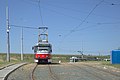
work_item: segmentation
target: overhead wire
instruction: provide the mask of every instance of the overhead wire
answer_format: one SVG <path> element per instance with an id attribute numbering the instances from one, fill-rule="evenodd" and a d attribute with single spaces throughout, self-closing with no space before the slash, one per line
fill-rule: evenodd
<path id="1" fill-rule="evenodd" d="M 39 2 L 39 0 L 30 0 L 28 1 L 35 2 Z"/>
<path id="2" fill-rule="evenodd" d="M 80 19 L 80 18 L 69 15 L 62 12 L 59 12 L 55 10 L 49 8 L 45 8 L 48 10 L 57 14 L 65 16 L 73 19 L 82 21 L 82 19 Z M 72 8 L 68 8 L 61 6 L 53 4 L 48 3 L 44 3 L 48 5 L 46 6 L 52 6 L 56 8 L 61 8 L 67 10 L 71 10 L 77 12 L 81 12 L 85 14 L 89 12 L 83 12 Z M 29 2 L 28 1 L 32 3 L 36 3 L 33 5 L 37 5 L 38 2 L 39 4 L 39 0 L 25 0 L 25 1 Z M 109 15 L 109 17 L 108 16 L 100 15 L 99 15 L 92 13 L 94 16 L 98 16 L 102 17 L 107 18 L 111 18 Z M 107 3 L 112 4 L 112 2 L 108 2 L 104 0 L 104 3 Z M 46 7 L 41 7 L 41 6 L 39 7 L 44 8 Z M 112 19 L 114 18 L 112 17 L 112 18 Z M 119 19 L 118 17 L 117 19 Z M 88 20 L 87 22 L 89 22 Z M 116 19 L 116 18 L 115 17 L 115 19 Z M 85 22 L 84 21 L 84 23 L 85 23 Z M 23 1 L 24 1 L 24 0 L 23 0 Z"/>
<path id="3" fill-rule="evenodd" d="M 103 0 L 101 1 L 97 4 L 96 4 L 94 8 L 93 6 L 93 8 L 88 14 L 82 21 L 82 22 L 71 30 L 70 31 L 67 35 L 64 36 L 67 37 L 68 36 L 77 30 L 88 18 L 93 12 L 104 0 Z"/>
<path id="4" fill-rule="evenodd" d="M 22 3 L 26 2 L 25 3 L 33 5 L 37 5 L 35 4 L 39 2 L 38 0 L 21 0 L 19 0 L 24 2 Z"/>
<path id="5" fill-rule="evenodd" d="M 82 25 L 84 22 L 85 24 L 85 22 L 87 19 L 95 9 L 96 7 L 100 5 L 103 1 L 106 2 L 103 0 L 99 2 L 91 11 L 85 18 L 81 23 L 82 24 L 79 24 L 79 25 L 75 27 L 75 28 L 69 31 L 71 32 L 67 35 L 69 35 L 74 32 L 77 31 L 83 30 L 89 28 L 89 27 L 82 28 L 78 30 L 76 30 L 79 26 L 80 28 L 80 25 Z M 42 19 L 41 11 L 41 9 L 40 0 L 30 0 L 31 2 L 35 2 L 36 4 L 36 1 L 39 5 L 39 10 L 41 18 Z M 54 10 L 50 10 L 52 9 L 49 10 L 58 14 L 65 15 L 63 16 L 67 16 L 69 15 L 64 14 L 60 12 L 58 12 Z M 111 23 L 97 23 L 98 25 L 105 24 L 113 24 Z M 82 20 L 77 18 L 76 18 L 72 16 L 70 16 L 68 17 L 70 17 L 77 20 Z M 42 24 L 43 24 L 43 20 L 42 20 Z M 60 7 L 63 8 L 65 7 Z M 54 4 L 53 6 L 55 6 Z M 48 3 L 47 2 L 47 4 L 48 4 Z"/>
<path id="6" fill-rule="evenodd" d="M 32 5 L 37 5 L 38 7 L 40 17 L 42 25 L 44 26 L 43 17 L 42 16 L 41 5 L 41 1 L 39 0 L 28 0 L 30 1 L 29 4 L 35 3 L 35 4 Z M 25 1 L 27 0 L 22 0 Z M 31 2 L 32 3 L 30 3 L 30 2 Z"/>
<path id="7" fill-rule="evenodd" d="M 104 0 L 101 1 L 96 5 L 95 6 L 89 13 L 83 20 L 80 24 L 73 29 L 74 30 L 81 26 L 88 18 L 93 12 Z"/>
<path id="8" fill-rule="evenodd" d="M 120 22 L 101 22 L 97 23 L 98 25 L 109 24 L 120 24 Z"/>
<path id="9" fill-rule="evenodd" d="M 54 12 L 61 15 L 67 16 L 77 20 L 83 21 L 81 19 L 77 18 L 77 17 L 69 16 L 70 15 L 64 14 L 65 13 L 57 12 L 57 11 L 50 9 L 47 8 L 49 11 Z M 49 5 L 49 6 L 59 7 L 59 8 L 63 8 L 63 9 L 70 9 L 62 6 L 64 6 L 52 5 L 52 4 L 46 3 L 47 5 Z M 39 0 L 27 0 L 31 2 L 34 2 L 34 3 L 39 3 Z M 112 3 L 113 3 L 113 5 L 115 4 L 113 2 L 109 2 L 104 0 L 104 3 L 107 3 L 112 5 Z M 75 10 L 75 9 L 71 9 L 72 11 L 76 11 L 79 12 L 78 10 Z M 102 15 L 101 17 L 106 17 Z M 70 30 L 74 32 L 74 30 Z M 42 8 L 41 5 L 40 8 Z M 107 17 L 107 18 L 110 18 L 110 17 Z M 23 0 L 24 1 L 24 0 Z M 25 1 L 26 1 L 26 0 Z M 86 13 L 86 12 L 85 12 Z M 95 14 L 94 14 L 95 15 Z M 87 21 L 88 22 L 88 21 Z"/>
<path id="10" fill-rule="evenodd" d="M 85 23 L 85 21 L 88 19 L 88 17 L 90 16 L 95 9 L 103 2 L 101 1 L 100 4 L 98 4 L 91 10 L 91 12 L 89 13 L 79 25 L 74 28 L 72 30 L 70 30 L 70 34 L 76 31 L 80 31 L 85 29 L 92 28 L 89 25 L 88 27 L 85 27 L 78 30 L 77 30 L 82 24 Z M 98 23 L 98 25 L 101 25 L 101 24 L 111 24 L 111 23 Z M 115 5 L 114 3 L 110 5 Z M 40 8 L 41 6 L 39 7 Z M 41 9 L 38 9 L 41 10 Z M 103 0 L 104 1 L 104 0 Z M 38 2 L 39 3 L 39 2 Z M 40 4 L 39 4 L 40 5 Z M 55 12 L 55 11 L 54 11 Z M 42 16 L 41 16 L 42 17 Z M 42 18 L 41 19 L 42 19 Z M 43 24 L 43 23 L 42 23 Z M 95 26 L 94 26 L 95 27 Z"/>
<path id="11" fill-rule="evenodd" d="M 82 21 L 82 19 L 80 19 L 80 18 L 69 15 L 62 12 L 59 12 L 55 10 L 48 8 L 43 7 L 43 5 L 41 8 L 40 4 L 38 5 L 38 3 L 39 3 L 41 2 L 34 0 L 36 1 L 32 0 L 30 0 L 28 1 L 32 2 L 27 4 L 32 4 L 33 1 L 33 3 L 37 3 L 33 5 L 37 5 L 40 6 L 39 7 L 40 17 L 42 17 L 41 13 L 41 9 L 44 8 L 48 10 L 49 11 L 53 12 L 57 14 L 62 15 L 66 17 L 72 18 L 73 19 Z M 43 21 L 43 17 L 42 19 L 42 23 L 45 23 Z M 48 4 L 47 2 L 46 4 Z M 23 1 L 24 1 L 25 0 L 23 0 Z M 66 7 L 66 9 L 67 9 L 67 8 Z"/>
<path id="12" fill-rule="evenodd" d="M 120 5 L 120 3 L 117 3 L 105 1 L 103 2 L 109 5 Z"/>
<path id="13" fill-rule="evenodd" d="M 71 8 L 69 8 L 57 5 L 48 3 L 44 3 L 48 5 L 46 6 L 50 6 L 56 8 L 60 8 L 66 10 L 70 10 L 76 12 L 86 13 L 88 12 L 82 12 L 82 11 Z M 77 17 L 69 16 L 70 17 L 76 18 Z M 54 12 L 57 12 L 58 14 L 58 12 L 54 10 Z M 67 16 L 69 15 L 64 15 Z M 77 19 L 79 19 L 78 17 Z M 62 14 L 63 14 L 63 13 L 62 12 Z"/>
<path id="14" fill-rule="evenodd" d="M 60 8 L 66 10 L 70 10 L 75 12 L 79 12 L 84 14 L 88 14 L 88 12 L 82 11 L 76 9 L 60 6 L 62 5 L 57 5 L 48 3 L 44 3 L 48 5 L 46 6 L 51 6 L 56 8 Z M 95 16 L 96 16 L 100 17 L 113 19 L 113 17 L 101 15 L 99 14 L 92 13 L 94 17 Z M 66 15 L 64 16 L 73 17 L 75 19 L 76 18 L 76 21 L 78 19 L 79 21 L 79 18 L 76 17 Z M 111 3 L 108 4 L 111 5 L 115 5 L 117 4 Z M 119 18 L 114 18 L 117 19 L 119 20 Z M 103 2 L 106 3 L 106 1 Z M 102 5 L 103 5 L 103 4 L 102 3 Z M 57 11 L 57 13 L 58 13 L 58 12 Z M 59 14 L 60 14 L 60 13 L 59 12 Z M 62 14 L 63 14 L 63 13 L 62 12 Z M 81 21 L 82 21 L 82 20 L 81 19 Z"/>
<path id="15" fill-rule="evenodd" d="M 92 13 L 104 0 L 101 1 L 96 5 L 86 17 L 84 18 L 84 20 L 82 20 L 82 22 L 77 26 L 74 29 L 70 30 L 70 33 L 76 32 L 75 31 L 79 31 L 79 30 L 86 29 L 90 27 L 86 27 L 78 30 L 75 29 L 79 28 L 81 24 L 82 25 L 83 23 L 85 23 L 86 20 L 87 20 L 88 17 L 92 14 Z M 39 9 L 41 14 L 41 6 L 40 6 L 40 0 L 30 0 L 31 2 L 38 2 L 39 5 Z M 49 10 L 56 13 L 58 13 L 63 15 L 66 16 L 65 14 L 62 13 L 60 13 L 54 10 Z M 81 20 L 72 16 L 69 16 L 69 17 L 79 20 Z M 98 24 L 103 24 L 103 23 L 98 23 Z M 104 24 L 106 24 L 105 22 Z M 41 16 L 42 17 L 42 15 Z M 68 16 L 68 15 L 67 16 Z M 41 18 L 42 19 L 42 18 Z M 42 20 L 43 21 L 43 20 Z M 43 22 L 42 22 L 43 23 Z"/>
<path id="16" fill-rule="evenodd" d="M 8 25 L 13 27 L 22 28 L 33 29 L 40 29 L 38 28 L 28 26 L 24 26 L 14 25 Z"/>
<path id="17" fill-rule="evenodd" d="M 32 29 L 36 30 L 40 30 L 41 28 L 42 27 L 44 26 L 38 27 L 39 28 L 35 27 L 25 26 L 13 25 L 8 25 L 12 27 L 23 28 Z M 43 34 L 46 30 L 43 32 L 42 32 Z M 45 25 L 44 27 L 46 27 Z"/>
<path id="18" fill-rule="evenodd" d="M 66 17 L 70 17 L 69 18 L 82 21 L 82 19 L 69 15 L 62 12 L 59 12 L 55 10 L 48 8 L 50 9 L 46 8 L 48 10 L 52 12 L 56 13 L 60 15 L 62 15 Z"/>
<path id="19" fill-rule="evenodd" d="M 85 30 L 89 28 L 96 27 L 96 25 L 92 25 L 92 26 L 83 27 L 83 28 L 76 30 L 77 31 Z"/>
<path id="20" fill-rule="evenodd" d="M 39 0 L 38 3 L 39 11 L 41 19 L 42 25 L 44 25 L 42 16 L 41 7 L 41 1 Z"/>
<path id="21" fill-rule="evenodd" d="M 44 3 L 48 5 L 46 6 L 52 6 L 56 8 L 61 8 L 66 10 L 70 10 L 76 12 L 80 12 L 86 14 L 89 12 L 85 12 L 71 8 L 67 8 L 62 6 L 57 5 L 48 3 Z M 62 12 L 59 12 L 55 10 L 49 8 L 45 8 L 52 12 L 54 12 L 58 14 L 66 16 L 70 18 L 71 18 L 82 21 L 82 19 L 80 19 L 80 18 L 69 15 Z M 106 16 L 98 14 L 91 13 L 95 16 L 99 16 L 100 17 L 114 19 L 110 16 Z M 118 5 L 120 4 L 116 4 L 111 2 L 111 3 L 108 4 L 112 5 Z M 119 18 L 114 18 L 115 19 L 118 19 L 119 21 Z M 107 2 L 105 0 L 102 2 Z"/>

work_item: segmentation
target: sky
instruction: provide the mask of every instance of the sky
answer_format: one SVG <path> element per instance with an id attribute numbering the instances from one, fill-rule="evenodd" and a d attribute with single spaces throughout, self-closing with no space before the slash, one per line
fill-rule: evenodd
<path id="1" fill-rule="evenodd" d="M 83 51 L 84 54 L 99 55 L 109 55 L 111 50 L 118 49 L 120 46 L 120 36 L 119 38 L 120 32 L 120 0 L 40 0 L 40 3 L 39 0 L 8 0 L 9 14 L 9 25 L 26 26 L 30 27 L 37 28 L 40 26 L 48 26 L 49 41 L 52 45 L 53 49 L 53 54 L 80 54 L 76 51 Z M 6 8 L 7 0 L 0 0 L 0 52 L 2 52 L 6 53 L 7 51 L 7 44 L 6 23 Z M 37 43 L 38 39 L 38 31 L 39 30 L 35 29 L 24 28 L 23 31 L 23 39 L 24 53 L 33 53 L 32 46 L 33 46 Z M 11 53 L 20 53 L 21 51 L 21 29 L 20 27 L 10 26 L 10 49 Z"/>

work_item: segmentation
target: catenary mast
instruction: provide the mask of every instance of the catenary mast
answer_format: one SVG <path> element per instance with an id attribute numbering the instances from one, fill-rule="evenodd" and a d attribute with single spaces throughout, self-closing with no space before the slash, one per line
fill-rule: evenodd
<path id="1" fill-rule="evenodd" d="M 10 62 L 10 40 L 9 33 L 10 29 L 9 24 L 9 11 L 8 4 L 8 0 L 6 0 L 6 4 L 7 2 L 6 7 L 6 25 L 7 31 L 6 29 L 7 35 L 7 61 Z"/>

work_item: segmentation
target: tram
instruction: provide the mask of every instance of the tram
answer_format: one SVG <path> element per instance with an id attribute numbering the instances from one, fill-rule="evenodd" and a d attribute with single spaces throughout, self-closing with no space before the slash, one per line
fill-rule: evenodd
<path id="1" fill-rule="evenodd" d="M 48 28 L 47 27 L 43 27 L 39 29 L 43 29 L 43 30 L 42 34 L 39 34 L 39 38 L 38 43 L 34 46 L 32 48 L 34 51 L 34 62 L 39 63 L 51 63 L 52 61 L 52 55 L 51 57 L 52 50 L 52 46 L 48 41 L 48 34 L 46 33 L 45 32 Z M 44 36 L 44 38 L 41 38 L 41 36 Z M 46 35 L 46 39 L 45 37 Z M 44 35 L 43 33 L 44 32 Z"/>

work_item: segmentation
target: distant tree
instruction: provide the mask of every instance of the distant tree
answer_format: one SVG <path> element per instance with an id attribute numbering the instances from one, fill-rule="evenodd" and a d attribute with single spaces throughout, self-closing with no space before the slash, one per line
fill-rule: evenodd
<path id="1" fill-rule="evenodd" d="M 118 47 L 118 50 L 120 50 L 120 47 Z"/>

